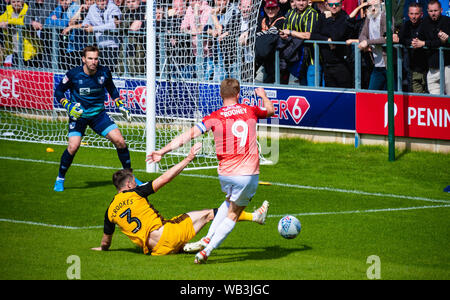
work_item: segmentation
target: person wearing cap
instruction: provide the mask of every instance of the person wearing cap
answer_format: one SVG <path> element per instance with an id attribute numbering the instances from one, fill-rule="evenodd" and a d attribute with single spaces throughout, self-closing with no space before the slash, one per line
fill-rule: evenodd
<path id="1" fill-rule="evenodd" d="M 279 36 L 278 32 L 282 29 L 285 18 L 282 14 L 278 0 L 266 0 L 264 7 L 264 15 L 258 19 L 255 50 L 256 54 L 256 61 L 255 70 L 258 70 L 261 65 L 264 69 L 264 76 L 263 83 L 273 83 L 275 80 L 275 49 Z"/>

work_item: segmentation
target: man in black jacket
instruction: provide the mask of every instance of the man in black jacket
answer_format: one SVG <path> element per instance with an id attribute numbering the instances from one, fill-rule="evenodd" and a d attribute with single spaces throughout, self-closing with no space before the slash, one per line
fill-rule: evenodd
<path id="1" fill-rule="evenodd" d="M 416 2 L 411 2 L 408 8 L 408 14 L 409 20 L 404 23 L 399 32 L 399 41 L 408 49 L 404 58 L 408 61 L 407 65 L 408 71 L 408 90 L 415 93 L 426 93 L 427 91 L 426 75 L 428 70 L 426 53 L 424 48 L 413 49 L 409 48 L 412 44 L 412 40 L 418 37 L 418 32 L 423 20 L 423 15 L 422 6 Z"/>
<path id="2" fill-rule="evenodd" d="M 264 67 L 264 76 L 263 83 L 273 83 L 275 80 L 275 51 L 279 37 L 279 31 L 283 26 L 285 18 L 281 13 L 278 0 L 266 0 L 264 8 L 264 16 L 260 17 L 258 20 L 256 36 L 255 55 L 255 73 L 261 65 Z"/>
<path id="3" fill-rule="evenodd" d="M 342 8 L 342 0 L 327 0 L 327 7 L 329 10 L 319 15 L 317 26 L 316 26 L 311 35 L 311 40 L 338 41 L 346 41 L 350 36 L 350 29 L 347 25 L 346 20 L 348 16 L 346 12 Z M 324 63 L 324 76 L 325 86 L 331 87 L 352 88 L 352 74 L 346 61 L 347 45 L 320 44 L 320 50 Z"/>
<path id="4" fill-rule="evenodd" d="M 420 48 L 425 46 L 429 49 L 427 53 L 427 61 L 429 69 L 427 75 L 427 79 L 428 89 L 431 94 L 440 94 L 440 84 L 444 84 L 444 88 L 445 94 L 450 94 L 450 51 L 444 51 L 445 79 L 445 83 L 440 83 L 439 58 L 439 51 L 437 48 L 447 45 L 449 41 L 450 27 L 450 18 L 446 16 L 442 15 L 442 8 L 440 2 L 437 0 L 430 0 L 428 4 L 428 17 L 425 18 L 418 32 L 418 38 L 414 38 L 411 45 L 415 48 Z"/>

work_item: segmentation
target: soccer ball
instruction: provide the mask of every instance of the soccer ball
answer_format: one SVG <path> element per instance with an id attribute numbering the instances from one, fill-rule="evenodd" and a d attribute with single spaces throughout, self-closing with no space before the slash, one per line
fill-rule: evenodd
<path id="1" fill-rule="evenodd" d="M 295 217 L 290 215 L 287 215 L 280 219 L 279 223 L 278 224 L 278 230 L 280 234 L 283 238 L 289 239 L 293 239 L 294 238 L 300 233 L 301 229 L 301 224 L 299 220 Z"/>

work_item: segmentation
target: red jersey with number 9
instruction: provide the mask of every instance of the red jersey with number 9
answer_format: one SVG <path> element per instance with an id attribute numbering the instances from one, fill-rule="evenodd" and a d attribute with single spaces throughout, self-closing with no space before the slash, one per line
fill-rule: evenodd
<path id="1" fill-rule="evenodd" d="M 197 124 L 198 128 L 204 133 L 212 129 L 214 136 L 217 157 L 219 161 L 218 174 L 227 176 L 238 175 L 250 175 L 259 174 L 259 155 L 257 143 L 256 129 L 257 119 L 267 118 L 267 109 L 256 106 L 251 106 L 244 104 L 237 104 L 229 106 L 225 106 L 203 118 L 202 122 Z"/>

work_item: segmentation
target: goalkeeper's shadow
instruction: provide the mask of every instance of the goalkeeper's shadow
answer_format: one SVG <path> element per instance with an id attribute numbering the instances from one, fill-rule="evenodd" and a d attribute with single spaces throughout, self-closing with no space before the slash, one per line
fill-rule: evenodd
<path id="1" fill-rule="evenodd" d="M 111 180 L 104 180 L 100 181 L 85 181 L 83 186 L 75 186 L 67 187 L 64 189 L 79 189 L 94 188 L 98 187 L 107 186 L 111 185 Z"/>

